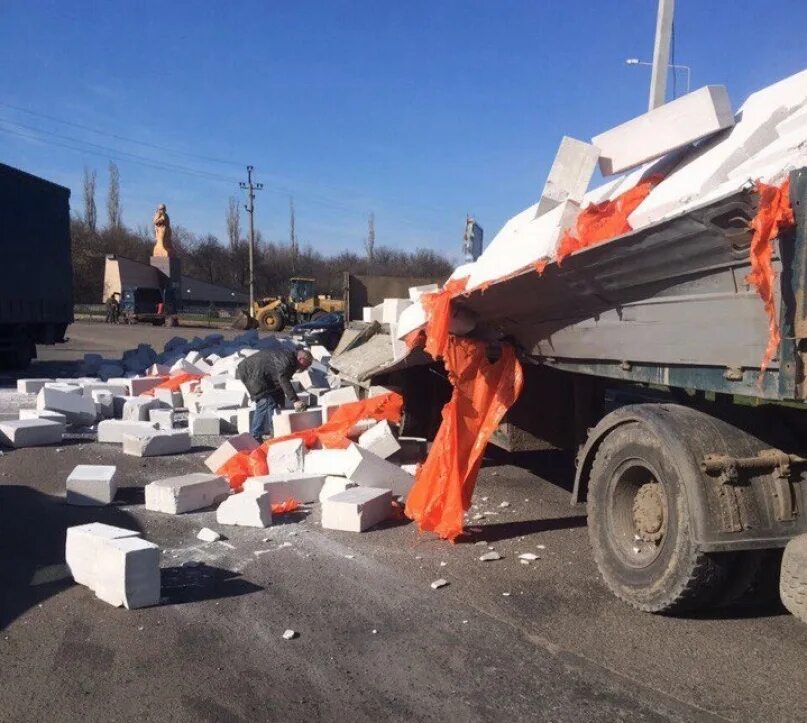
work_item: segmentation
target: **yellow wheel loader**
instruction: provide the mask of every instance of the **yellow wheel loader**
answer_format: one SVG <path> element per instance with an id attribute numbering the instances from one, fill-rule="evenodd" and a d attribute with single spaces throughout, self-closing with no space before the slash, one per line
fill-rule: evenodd
<path id="1" fill-rule="evenodd" d="M 253 310 L 253 315 L 260 329 L 267 331 L 280 331 L 287 325 L 315 319 L 327 313 L 335 311 L 343 311 L 345 302 L 341 299 L 334 299 L 327 295 L 317 295 L 315 291 L 315 279 L 302 277 L 291 277 L 288 297 L 268 297 L 256 301 Z"/>

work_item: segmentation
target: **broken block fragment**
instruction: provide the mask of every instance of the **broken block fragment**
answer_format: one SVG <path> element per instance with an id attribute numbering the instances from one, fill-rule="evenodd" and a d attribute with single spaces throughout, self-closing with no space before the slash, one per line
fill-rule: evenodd
<path id="1" fill-rule="evenodd" d="M 355 532 L 362 532 L 389 518 L 391 508 L 392 494 L 390 490 L 370 487 L 356 487 L 339 493 L 325 500 L 322 505 L 322 528 Z"/>
<path id="2" fill-rule="evenodd" d="M 382 420 L 361 434 L 358 439 L 358 445 L 383 459 L 387 459 L 400 450 L 401 446 L 398 442 L 387 420 Z"/>
<path id="3" fill-rule="evenodd" d="M 77 465 L 66 479 L 66 504 L 85 506 L 98 506 L 111 504 L 114 499 L 117 489 L 117 484 L 115 480 L 116 467 L 109 465 Z"/>
<path id="4" fill-rule="evenodd" d="M 228 497 L 230 489 L 226 479 L 220 476 L 202 473 L 193 473 L 187 475 L 157 480 L 145 486 L 145 509 L 172 514 L 179 514 L 205 508 L 218 503 Z"/>
<path id="5" fill-rule="evenodd" d="M 122 420 L 127 421 L 149 421 L 149 411 L 157 406 L 156 400 L 151 397 L 134 397 L 129 399 L 124 403 L 122 413 Z"/>
<path id="6" fill-rule="evenodd" d="M 160 550 L 158 546 L 138 537 L 123 537 L 104 541 L 98 548 L 98 552 L 93 568 L 93 583 L 92 588 L 98 598 L 116 607 L 125 606 L 128 610 L 160 604 L 160 570 L 159 566 Z"/>
<path id="7" fill-rule="evenodd" d="M 536 218 L 567 200 L 581 203 L 595 170 L 600 153 L 596 146 L 564 135 L 562 139 L 542 192 L 535 214 Z"/>
<path id="8" fill-rule="evenodd" d="M 136 435 L 143 434 L 147 434 L 156 430 L 156 425 L 148 421 L 130 421 L 112 419 L 99 422 L 97 430 L 98 442 L 122 444 L 124 434 Z"/>
<path id="9" fill-rule="evenodd" d="M 149 422 L 156 425 L 158 429 L 165 430 L 170 430 L 174 428 L 174 423 L 175 413 L 173 409 L 165 408 L 153 408 L 149 410 Z"/>
<path id="10" fill-rule="evenodd" d="M 301 503 L 316 502 L 325 481 L 324 475 L 298 473 L 276 474 L 272 474 L 247 478 L 244 484 L 244 490 L 254 492 L 265 492 L 269 494 L 270 504 L 282 503 L 291 498 Z"/>
<path id="11" fill-rule="evenodd" d="M 358 486 L 355 482 L 343 477 L 330 475 L 326 477 L 319 495 L 319 501 L 323 502 L 337 494 Z"/>
<path id="12" fill-rule="evenodd" d="M 361 486 L 390 489 L 395 496 L 406 496 L 413 484 L 413 477 L 396 465 L 355 444 L 351 444 L 346 451 L 347 457 L 344 475 Z"/>
<path id="13" fill-rule="evenodd" d="M 36 406 L 38 410 L 50 410 L 64 414 L 68 424 L 79 426 L 88 426 L 94 423 L 97 418 L 95 404 L 91 398 L 83 397 L 81 387 L 77 387 L 78 393 L 67 391 L 45 386 L 38 392 Z"/>
<path id="14" fill-rule="evenodd" d="M 43 388 L 45 384 L 54 381 L 51 379 L 35 379 L 21 379 L 17 380 L 17 392 L 23 394 L 37 394 Z"/>
<path id="15" fill-rule="evenodd" d="M 280 442 L 269 445 L 267 455 L 267 463 L 270 474 L 295 473 L 303 472 L 304 467 L 304 460 L 306 452 L 306 448 L 302 439 L 292 439 Z"/>
<path id="16" fill-rule="evenodd" d="M 212 454 L 206 459 L 205 464 L 212 472 L 216 472 L 228 461 L 235 455 L 240 452 L 244 452 L 248 453 L 254 451 L 259 446 L 257 441 L 250 434 L 241 434 L 230 438 L 225 442 Z"/>
<path id="17" fill-rule="evenodd" d="M 139 457 L 151 457 L 187 453 L 191 448 L 191 438 L 186 430 L 155 430 L 151 432 L 141 432 L 136 434 L 124 433 L 122 439 L 122 453 Z"/>
<path id="18" fill-rule="evenodd" d="M 255 527 L 264 528 L 272 524 L 271 504 L 269 493 L 258 491 L 244 491 L 232 495 L 220 504 L 216 512 L 216 519 L 219 524 Z"/>

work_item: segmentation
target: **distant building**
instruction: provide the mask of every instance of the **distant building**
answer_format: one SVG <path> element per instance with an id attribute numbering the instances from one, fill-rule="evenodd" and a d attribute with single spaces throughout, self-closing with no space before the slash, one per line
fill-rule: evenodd
<path id="1" fill-rule="evenodd" d="M 481 255 L 483 247 L 483 230 L 473 217 L 468 216 L 466 219 L 466 224 L 463 241 L 463 248 L 464 260 L 467 262 L 475 261 Z"/>
<path id="2" fill-rule="evenodd" d="M 121 293 L 124 288 L 160 288 L 160 272 L 153 266 L 135 261 L 124 257 L 110 254 L 106 256 L 102 299 L 102 303 L 114 292 Z M 249 297 L 246 293 L 183 275 L 181 277 L 180 297 L 181 307 L 184 311 L 195 310 L 207 310 L 211 304 L 220 309 L 232 309 L 249 305 Z"/>

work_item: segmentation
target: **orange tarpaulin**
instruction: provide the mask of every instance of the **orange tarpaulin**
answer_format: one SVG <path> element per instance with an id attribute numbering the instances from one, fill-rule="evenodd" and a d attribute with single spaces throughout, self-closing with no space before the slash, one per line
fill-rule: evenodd
<path id="1" fill-rule="evenodd" d="M 492 364 L 486 357 L 486 343 L 471 339 L 450 336 L 447 341 L 444 360 L 453 388 L 452 397 L 443 409 L 441 425 L 426 461 L 418 471 L 416 481 L 407 498 L 406 515 L 417 522 L 422 531 L 432 531 L 452 541 L 463 531 L 463 512 L 468 509 L 485 447 L 501 419 L 520 394 L 523 382 L 522 370 L 511 345 L 503 345 L 501 358 Z"/>
<path id="2" fill-rule="evenodd" d="M 188 381 L 200 380 L 204 375 L 200 374 L 181 373 L 168 378 L 167 380 L 156 385 L 151 389 L 143 393 L 145 395 L 154 395 L 154 389 L 169 389 L 172 391 L 179 391 L 181 384 L 182 384 Z"/>
<path id="3" fill-rule="evenodd" d="M 746 281 L 755 287 L 764 304 L 769 323 L 769 333 L 768 342 L 760 369 L 760 375 L 765 371 L 776 353 L 781 339 L 774 298 L 774 289 L 775 275 L 772 264 L 773 247 L 772 242 L 781 231 L 794 225 L 795 219 L 790 203 L 789 186 L 789 177 L 781 186 L 777 187 L 757 182 L 756 187 L 759 198 L 757 213 L 750 224 L 753 234 L 750 249 L 751 272 L 746 276 Z"/>
<path id="4" fill-rule="evenodd" d="M 555 260 L 560 265 L 565 257 L 576 251 L 616 237 L 632 230 L 627 218 L 644 200 L 653 188 L 664 179 L 661 174 L 653 174 L 613 199 L 597 204 L 591 204 L 581 211 L 577 218 L 573 234 L 568 230 L 559 242 Z"/>
<path id="5" fill-rule="evenodd" d="M 425 351 L 435 359 L 439 359 L 444 355 L 449 335 L 449 328 L 451 319 L 450 304 L 452 299 L 464 291 L 468 281 L 468 277 L 448 280 L 442 290 L 432 293 L 425 294 L 420 298 L 427 317 Z"/>
<path id="6" fill-rule="evenodd" d="M 347 436 L 351 429 L 362 419 L 386 420 L 396 424 L 400 422 L 403 404 L 403 400 L 400 394 L 392 392 L 366 399 L 341 405 L 331 416 L 328 422 L 318 427 L 277 438 L 268 439 L 259 447 L 250 453 L 240 452 L 229 459 L 216 473 L 227 478 L 232 489 L 240 490 L 247 477 L 266 475 L 271 473 L 267 463 L 267 451 L 271 445 L 291 439 L 302 439 L 307 449 L 320 445 L 326 448 L 346 448 L 351 441 Z"/>
<path id="7" fill-rule="evenodd" d="M 271 506 L 271 511 L 273 515 L 280 515 L 296 511 L 300 505 L 298 501 L 292 498 L 287 498 L 284 502 L 278 503 L 273 503 Z"/>

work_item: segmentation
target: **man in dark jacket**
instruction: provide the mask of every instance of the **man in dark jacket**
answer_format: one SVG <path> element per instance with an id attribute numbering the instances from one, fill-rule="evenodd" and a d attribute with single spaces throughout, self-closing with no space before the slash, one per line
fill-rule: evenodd
<path id="1" fill-rule="evenodd" d="M 276 408 L 284 406 L 284 398 L 294 405 L 295 411 L 304 411 L 307 405 L 297 397 L 292 384 L 292 376 L 295 372 L 307 369 L 312 364 L 312 354 L 306 350 L 270 349 L 255 353 L 241 361 L 236 370 L 236 377 L 242 381 L 256 405 L 250 432 L 261 443 L 265 429 L 271 437 L 273 433 L 272 418 Z"/>

